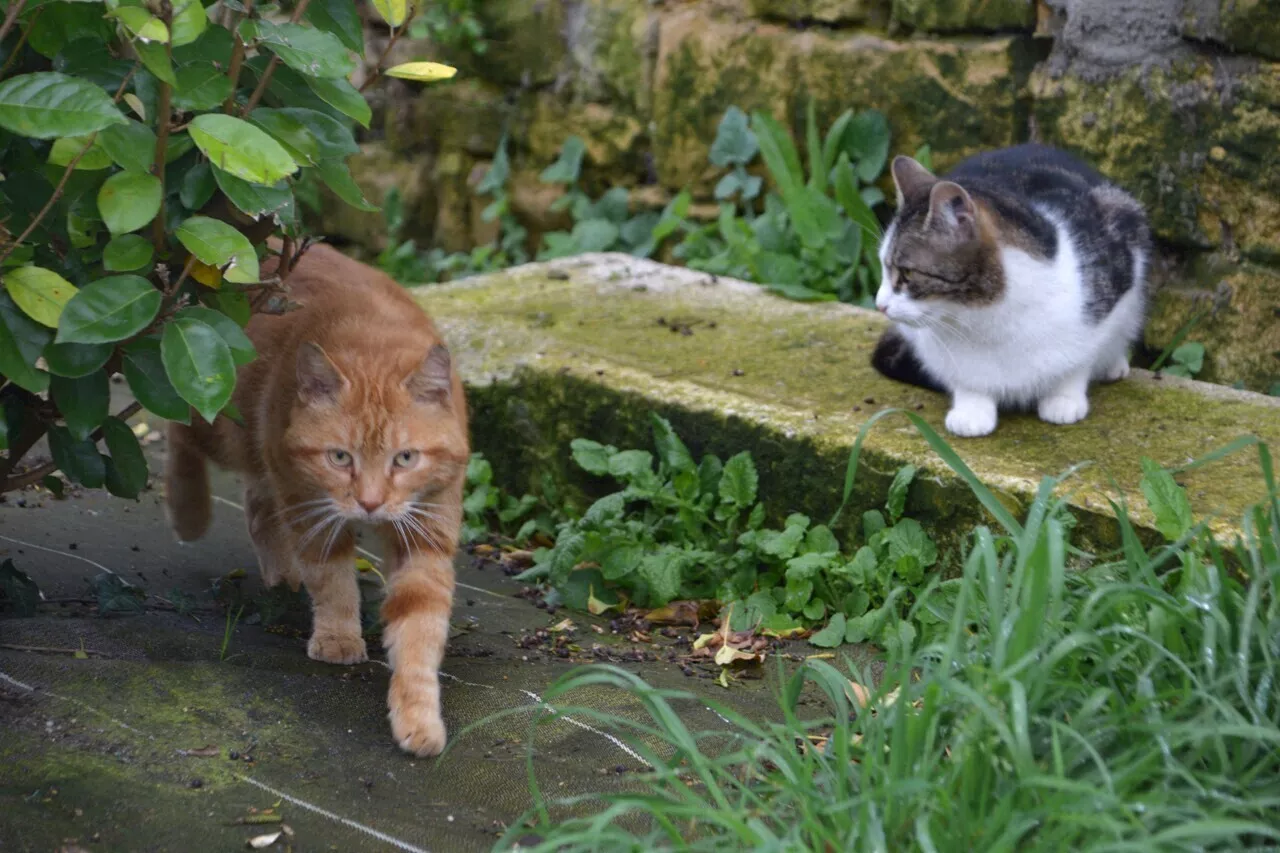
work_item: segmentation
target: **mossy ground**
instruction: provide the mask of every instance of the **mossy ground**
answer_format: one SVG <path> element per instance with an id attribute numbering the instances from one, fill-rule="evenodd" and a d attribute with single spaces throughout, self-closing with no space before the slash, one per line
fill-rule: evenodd
<path id="1" fill-rule="evenodd" d="M 623 447 L 648 447 L 648 414 L 656 410 L 669 418 L 697 453 L 752 451 L 761 470 L 761 494 L 777 514 L 801 510 L 824 520 L 838 507 L 848 450 L 867 419 L 884 407 L 914 410 L 941 431 L 947 400 L 938 395 L 885 380 L 870 368 L 869 353 L 884 325 L 880 317 L 845 306 L 790 304 L 756 287 L 622 256 L 588 256 L 547 265 L 532 265 L 453 286 L 419 289 L 420 300 L 439 321 L 471 386 L 475 447 L 491 456 L 500 477 L 518 489 L 536 486 L 534 471 L 557 470 L 566 482 L 592 487 L 570 469 L 568 443 L 579 435 Z M 1085 422 L 1066 427 L 1048 425 L 1027 414 L 1006 414 L 993 437 L 952 442 L 978 476 L 1014 506 L 1027 502 L 1040 480 L 1087 461 L 1063 486 L 1089 537 L 1100 546 L 1114 545 L 1116 532 L 1109 502 L 1125 502 L 1141 525 L 1152 521 L 1138 486 L 1142 456 L 1168 466 L 1179 466 L 1246 433 L 1280 446 L 1280 401 L 1197 384 L 1136 376 L 1124 382 L 1092 389 L 1092 412 Z M 911 493 L 909 511 L 931 524 L 941 540 L 982 516 L 970 494 L 903 418 L 886 420 L 870 434 L 851 507 L 855 516 L 881 502 L 893 470 L 907 462 L 920 466 L 924 477 Z M 1245 507 L 1264 493 L 1255 460 L 1242 455 L 1181 475 L 1197 512 L 1216 516 L 1219 530 L 1234 530 Z"/>

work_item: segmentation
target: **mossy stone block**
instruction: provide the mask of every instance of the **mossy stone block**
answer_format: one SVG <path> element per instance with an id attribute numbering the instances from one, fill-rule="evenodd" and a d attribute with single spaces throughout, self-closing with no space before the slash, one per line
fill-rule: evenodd
<path id="1" fill-rule="evenodd" d="M 349 158 L 348 162 L 353 178 L 371 204 L 381 207 L 392 189 L 399 190 L 405 215 L 405 230 L 401 237 L 425 240 L 431 236 L 436 223 L 436 189 L 431 180 L 431 158 L 425 154 L 401 155 L 384 143 L 362 143 L 360 152 Z M 376 254 L 387 246 L 387 224 L 381 213 L 361 211 L 347 204 L 326 188 L 321 188 L 322 206 L 320 211 L 307 211 L 307 219 L 316 232 L 357 247 L 363 254 Z"/>
<path id="2" fill-rule="evenodd" d="M 567 30 L 568 48 L 573 65 L 573 92 L 576 100 L 602 102 L 641 117 L 647 117 L 652 108 L 652 89 L 654 68 L 657 52 L 657 17 L 647 4 L 626 0 L 584 0 L 571 14 Z"/>
<path id="3" fill-rule="evenodd" d="M 800 22 L 814 21 L 826 24 L 850 24 L 861 23 L 876 15 L 888 6 L 888 0 L 749 0 L 748 7 L 751 14 L 758 17 Z"/>
<path id="4" fill-rule="evenodd" d="M 893 21 L 914 29 L 935 32 L 960 31 L 983 31 L 988 32 L 1018 30 L 1030 31 L 1036 24 L 1035 0 L 893 0 Z"/>

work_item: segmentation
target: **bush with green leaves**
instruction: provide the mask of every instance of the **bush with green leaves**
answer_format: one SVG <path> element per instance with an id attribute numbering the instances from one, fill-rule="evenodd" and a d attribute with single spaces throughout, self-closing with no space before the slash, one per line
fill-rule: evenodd
<path id="1" fill-rule="evenodd" d="M 364 45 L 363 20 L 354 0 L 298 0 L 289 7 L 225 0 L 207 6 L 196 0 L 108 0 L 104 3 L 7 0 L 0 32 L 0 202 L 0 449 L 0 492 L 25 486 L 60 470 L 71 481 L 133 498 L 147 484 L 147 465 L 125 418 L 140 405 L 161 418 L 187 423 L 195 416 L 210 422 L 228 407 L 238 367 L 256 356 L 242 328 L 252 312 L 287 309 L 287 276 L 308 244 L 297 217 L 294 186 L 305 181 L 321 181 L 345 202 L 369 210 L 345 163 L 357 149 L 352 128 L 370 124 L 371 108 L 350 79 Z M 453 74 L 445 65 L 414 62 L 375 72 L 415 80 L 439 79 Z M 398 38 L 412 12 L 404 0 L 375 0 L 373 5 Z M 122 373 L 138 403 L 113 416 L 109 412 L 109 377 Z M 30 470 L 17 469 L 25 454 L 46 434 L 53 460 Z"/>
<path id="2" fill-rule="evenodd" d="M 467 468 L 463 503 L 464 519 L 462 535 L 463 542 L 472 542 L 496 536 L 522 543 L 539 534 L 549 537 L 553 536 L 562 513 L 554 507 L 554 497 L 550 501 L 528 493 L 519 497 L 512 496 L 495 484 L 492 466 L 481 453 L 473 453 Z M 554 488 L 548 493 L 554 496 Z M 549 491 L 544 485 L 544 493 Z"/>

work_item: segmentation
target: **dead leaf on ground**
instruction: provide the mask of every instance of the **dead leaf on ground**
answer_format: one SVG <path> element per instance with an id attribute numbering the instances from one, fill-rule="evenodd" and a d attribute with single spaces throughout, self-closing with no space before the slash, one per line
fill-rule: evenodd
<path id="1" fill-rule="evenodd" d="M 715 663 L 721 666 L 728 666 L 735 663 L 759 662 L 763 660 L 763 654 L 759 652 L 745 651 L 729 645 L 722 645 L 715 654 L 714 659 Z"/>
<path id="2" fill-rule="evenodd" d="M 272 845 L 284 834 L 282 830 L 277 832 L 261 835 L 249 839 L 247 843 L 250 848 L 255 849 L 263 849 Z"/>
<path id="3" fill-rule="evenodd" d="M 534 561 L 534 556 L 531 551 L 520 549 L 517 549 L 508 551 L 504 550 L 500 557 L 501 562 L 506 566 L 513 569 L 524 569 L 533 565 Z"/>
<path id="4" fill-rule="evenodd" d="M 473 547 L 473 552 L 478 555 L 483 556 L 488 556 L 494 554 L 498 549 L 492 545 L 481 543 L 483 544 L 478 544 Z"/>
<path id="5" fill-rule="evenodd" d="M 184 750 L 180 749 L 178 753 L 185 756 L 198 757 L 215 757 L 220 755 L 220 748 L 215 745 L 207 745 L 196 749 Z"/>
<path id="6" fill-rule="evenodd" d="M 643 613 L 643 618 L 654 624 L 688 625 L 697 630 L 702 621 L 713 619 L 719 609 L 719 602 L 712 600 L 682 600 L 671 602 L 664 606 Z"/>
<path id="7" fill-rule="evenodd" d="M 576 630 L 576 626 L 571 619 L 566 618 L 555 625 L 548 628 L 547 630 L 552 633 L 571 632 Z"/>
<path id="8" fill-rule="evenodd" d="M 593 585 L 589 585 L 588 603 L 588 611 L 593 615 L 602 615 L 611 610 L 616 610 L 622 613 L 625 603 L 623 599 L 611 604 L 595 598 Z M 596 564 L 580 564 L 579 568 L 584 566 L 597 567 Z"/>

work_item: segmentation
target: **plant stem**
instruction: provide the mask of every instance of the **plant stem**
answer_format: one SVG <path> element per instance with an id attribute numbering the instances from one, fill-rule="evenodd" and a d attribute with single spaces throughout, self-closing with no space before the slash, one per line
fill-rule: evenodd
<path id="1" fill-rule="evenodd" d="M 361 93 L 380 78 L 383 63 L 403 33 L 407 31 L 410 24 L 417 13 L 418 5 L 414 3 L 408 15 L 399 28 L 394 29 L 388 42 L 380 54 L 374 66 L 371 76 L 365 80 L 359 88 Z"/>
<path id="2" fill-rule="evenodd" d="M 36 483 L 57 470 L 57 464 L 51 461 L 15 477 L 8 477 L 0 482 L 0 494 L 24 488 Z M 39 439 L 47 429 L 42 424 L 38 433 L 25 447 L 14 446 L 9 452 L 20 451 L 15 455 L 11 456 L 6 474 Z M 121 420 L 127 420 L 142 409 L 142 405 L 135 401 L 119 412 L 115 417 Z M 103 438 L 103 431 L 100 426 L 90 437 L 90 441 L 95 444 Z"/>
<path id="3" fill-rule="evenodd" d="M 20 37 L 0 72 L 0 78 L 4 77 L 9 71 L 11 67 L 21 54 L 31 28 L 43 13 L 44 6 L 34 13 L 26 28 L 23 29 Z"/>
<path id="4" fill-rule="evenodd" d="M 235 95 L 239 85 L 239 79 L 243 63 L 246 47 L 238 31 L 239 20 L 236 12 L 230 12 L 230 21 L 228 27 L 234 35 L 234 44 L 227 77 L 231 83 L 231 91 L 223 105 L 223 113 L 230 115 L 235 111 Z M 252 16 L 254 0 L 248 0 L 245 4 L 245 18 Z"/>
<path id="5" fill-rule="evenodd" d="M 8 35 L 18 18 L 26 4 L 26 0 L 16 0 L 10 7 L 4 21 L 0 26 L 0 43 Z"/>
<path id="6" fill-rule="evenodd" d="M 97 135 L 96 131 L 89 136 L 84 148 L 69 161 L 59 182 L 48 200 L 36 216 L 16 239 L 7 245 L 0 257 L 0 265 L 30 236 L 48 214 L 61 197 L 64 190 L 79 161 L 92 147 Z"/>
<path id="7" fill-rule="evenodd" d="M 263 96 L 280 61 L 278 56 L 273 55 L 265 70 L 261 79 L 241 112 L 241 117 L 246 116 L 256 107 Z M 290 19 L 290 23 L 297 23 L 305 12 L 310 0 L 299 0 Z"/>

